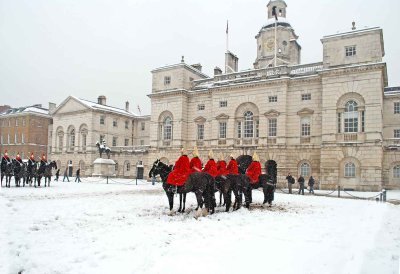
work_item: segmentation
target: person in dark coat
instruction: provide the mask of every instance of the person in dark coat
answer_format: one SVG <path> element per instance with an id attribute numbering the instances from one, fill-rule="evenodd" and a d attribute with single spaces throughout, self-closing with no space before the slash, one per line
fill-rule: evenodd
<path id="1" fill-rule="evenodd" d="M 312 176 L 309 178 L 308 185 L 310 187 L 309 192 L 310 193 L 314 194 L 314 187 L 315 181 L 313 177 Z"/>
<path id="2" fill-rule="evenodd" d="M 55 181 L 58 181 L 60 172 L 60 170 L 59 168 L 56 172 L 55 177 Z"/>
<path id="3" fill-rule="evenodd" d="M 67 166 L 64 172 L 63 183 L 65 180 L 66 178 L 69 183 L 68 171 L 68 168 Z"/>
<path id="4" fill-rule="evenodd" d="M 291 175 L 289 171 L 287 178 L 286 176 L 287 183 L 288 181 L 288 186 L 289 194 L 292 194 L 292 186 L 295 182 L 295 180 Z"/>
<path id="5" fill-rule="evenodd" d="M 76 172 L 76 174 L 75 183 L 77 180 L 79 184 L 81 182 L 80 177 L 80 168 L 78 168 Z"/>
<path id="6" fill-rule="evenodd" d="M 304 194 L 304 185 L 305 181 L 302 175 L 300 175 L 299 179 L 298 177 L 299 189 L 298 194 L 302 193 L 303 196 Z"/>

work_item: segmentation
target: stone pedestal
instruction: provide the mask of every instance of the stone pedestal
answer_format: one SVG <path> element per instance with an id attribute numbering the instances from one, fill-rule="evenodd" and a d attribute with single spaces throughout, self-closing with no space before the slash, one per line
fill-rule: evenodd
<path id="1" fill-rule="evenodd" d="M 95 177 L 97 176 L 108 177 L 106 176 L 111 177 L 116 176 L 115 167 L 116 163 L 111 159 L 109 159 L 97 158 L 93 163 L 93 172 L 92 176 Z"/>

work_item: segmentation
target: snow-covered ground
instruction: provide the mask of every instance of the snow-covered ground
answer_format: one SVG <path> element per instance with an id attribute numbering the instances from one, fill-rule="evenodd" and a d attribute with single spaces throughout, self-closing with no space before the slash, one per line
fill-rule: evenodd
<path id="1" fill-rule="evenodd" d="M 160 184 L 153 186 L 149 183 L 117 179 L 125 184 L 98 182 L 93 177 L 92 182 L 75 183 L 71 182 L 54 182 L 50 188 L 15 188 L 13 183 L 10 189 L 0 188 L 1 221 L 0 230 L 0 273 L 103 273 L 311 273 L 399 273 L 400 237 L 400 207 L 393 204 L 359 200 L 330 198 L 318 196 L 305 196 L 276 193 L 274 207 L 261 208 L 262 193 L 254 190 L 253 199 L 256 204 L 250 211 L 246 209 L 225 213 L 222 207 L 213 215 L 196 219 L 194 209 L 196 204 L 194 194 L 188 194 L 187 213 L 168 216 L 167 199 Z"/>

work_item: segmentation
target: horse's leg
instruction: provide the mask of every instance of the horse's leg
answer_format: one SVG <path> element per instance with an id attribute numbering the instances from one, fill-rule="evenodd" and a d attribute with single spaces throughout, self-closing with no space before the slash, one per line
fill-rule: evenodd
<path id="1" fill-rule="evenodd" d="M 183 197 L 182 193 L 179 193 L 179 203 L 180 203 L 179 207 L 178 212 L 181 212 L 182 207 Z"/>
<path id="2" fill-rule="evenodd" d="M 219 191 L 219 206 L 223 205 L 222 204 L 222 198 L 223 194 L 222 191 Z"/>
<path id="3" fill-rule="evenodd" d="M 231 201 L 230 202 L 231 196 L 231 192 L 230 189 L 227 193 L 223 193 L 225 205 L 226 206 L 226 210 L 224 211 L 228 212 L 230 207 Z"/>
<path id="4" fill-rule="evenodd" d="M 170 210 L 171 212 L 173 208 L 173 202 L 174 196 L 173 198 L 174 194 L 175 193 L 170 192 L 166 192 L 168 198 Z"/>
<path id="5" fill-rule="evenodd" d="M 186 193 L 183 193 L 183 207 L 181 211 L 183 214 L 185 212 L 185 208 L 186 198 Z"/>
<path id="6" fill-rule="evenodd" d="M 196 210 L 203 207 L 203 202 L 202 193 L 198 191 L 195 192 L 195 193 L 197 201 L 198 206 L 197 206 Z"/>

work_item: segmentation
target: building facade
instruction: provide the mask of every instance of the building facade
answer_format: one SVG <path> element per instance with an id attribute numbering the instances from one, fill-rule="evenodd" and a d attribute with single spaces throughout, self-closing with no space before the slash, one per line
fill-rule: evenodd
<path id="1" fill-rule="evenodd" d="M 48 128 L 51 126 L 52 120 L 48 109 L 44 108 L 40 105 L 15 108 L 11 108 L 0 114 L 0 152 L 2 156 L 6 149 L 11 157 L 15 157 L 18 152 L 23 159 L 29 157 L 32 151 L 38 160 L 42 154 L 47 154 L 48 138 Z"/>
<path id="2" fill-rule="evenodd" d="M 165 162 L 173 163 L 179 156 L 180 147 L 192 148 L 198 146 L 201 158 L 205 161 L 210 148 L 218 155 L 220 151 L 227 157 L 232 153 L 237 156 L 257 151 L 264 166 L 269 165 L 277 166 L 279 184 L 284 184 L 288 171 L 297 176 L 302 175 L 307 179 L 312 175 L 319 180 L 321 188 L 332 189 L 338 185 L 359 190 L 378 190 L 382 188 L 400 188 L 400 88 L 389 88 L 386 70 L 386 64 L 383 60 L 384 52 L 383 34 L 380 28 L 357 29 L 353 28 L 347 32 L 325 36 L 321 39 L 323 50 L 323 62 L 308 64 L 300 64 L 301 48 L 297 41 L 298 37 L 287 19 L 287 4 L 281 0 L 275 0 L 267 5 L 268 19 L 256 36 L 257 54 L 253 69 L 237 72 L 238 58 L 230 52 L 226 52 L 225 73 L 217 67 L 214 71 L 214 76 L 210 77 L 201 72 L 201 65 L 189 65 L 184 62 L 152 70 L 151 114 L 149 159 L 161 158 Z M 275 6 L 277 20 L 272 13 Z"/>
<path id="3" fill-rule="evenodd" d="M 147 154 L 149 143 L 149 126 L 150 116 L 139 116 L 129 111 L 129 104 L 127 101 L 124 109 L 114 107 L 106 105 L 106 96 L 99 96 L 97 103 L 87 100 L 70 96 L 51 112 L 53 119 L 53 124 L 49 131 L 49 139 L 52 141 L 49 145 L 49 156 L 52 160 L 56 160 L 58 166 L 63 172 L 66 168 L 70 176 L 75 175 L 76 169 L 81 168 L 81 176 L 91 176 L 93 172 L 93 163 L 100 155 L 95 143 L 105 141 L 107 146 L 111 149 L 111 157 L 116 163 L 116 176 L 121 177 L 132 178 L 136 176 L 136 165 L 144 165 L 148 169 L 146 165 L 147 161 Z"/>

